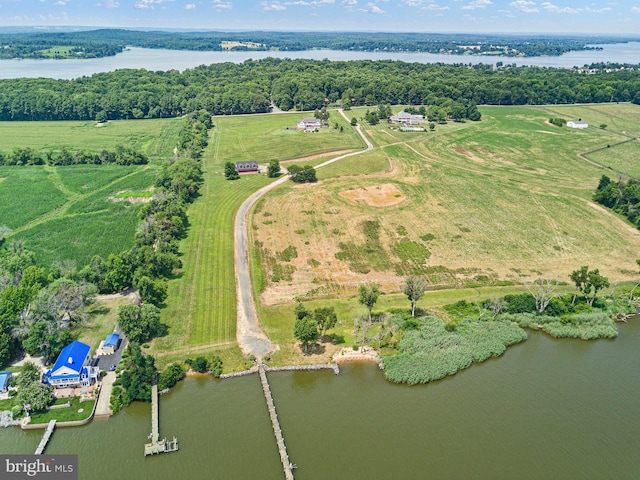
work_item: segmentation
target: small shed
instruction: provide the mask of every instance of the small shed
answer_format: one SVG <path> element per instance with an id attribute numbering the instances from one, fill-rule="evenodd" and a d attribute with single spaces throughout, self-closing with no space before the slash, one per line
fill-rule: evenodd
<path id="1" fill-rule="evenodd" d="M 570 128 L 581 129 L 589 128 L 588 127 L 588 123 L 583 121 L 567 121 L 566 125 Z"/>
<path id="2" fill-rule="evenodd" d="M 12 374 L 12 372 L 0 372 L 0 393 L 6 393 L 8 390 L 9 385 Z"/>
<path id="3" fill-rule="evenodd" d="M 105 340 L 102 347 L 102 351 L 103 355 L 110 355 L 114 353 L 117 349 L 119 337 L 119 333 L 113 333 L 108 335 Z"/>
<path id="4" fill-rule="evenodd" d="M 246 173 L 257 173 L 259 170 L 258 161 L 244 161 L 236 162 L 235 165 L 236 170 L 239 174 Z"/>

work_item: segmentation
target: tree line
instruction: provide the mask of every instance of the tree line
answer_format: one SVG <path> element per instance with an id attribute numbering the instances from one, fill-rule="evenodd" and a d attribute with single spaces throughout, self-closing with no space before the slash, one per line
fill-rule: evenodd
<path id="1" fill-rule="evenodd" d="M 71 80 L 37 79 L 8 79 L 0 81 L 0 120 L 94 120 L 174 117 L 201 110 L 213 115 L 225 115 L 268 112 L 272 102 L 282 110 L 315 110 L 327 105 L 356 106 L 373 106 L 382 104 L 440 106 L 450 101 L 461 107 L 474 104 L 509 105 L 603 102 L 634 102 L 640 105 L 640 78 L 635 70 L 624 70 L 587 75 L 574 70 L 533 67 L 507 67 L 497 69 L 489 65 L 461 65 L 428 64 L 370 60 L 339 62 L 266 58 L 259 61 L 248 60 L 240 64 L 225 63 L 199 67 L 182 72 L 174 71 L 120 70 Z"/>
<path id="2" fill-rule="evenodd" d="M 612 181 L 607 175 L 603 175 L 600 180 L 593 197 L 594 201 L 602 205 L 611 209 L 624 216 L 634 225 L 640 229 L 640 180 L 635 178 L 630 178 L 625 181 L 622 177 L 616 182 Z"/>
<path id="3" fill-rule="evenodd" d="M 297 51 L 322 48 L 333 50 L 409 52 L 446 53 L 450 54 L 481 53 L 499 53 L 505 56 L 533 56 L 548 55 L 557 56 L 570 51 L 601 48 L 592 46 L 599 43 L 616 43 L 635 40 L 631 38 L 604 36 L 593 37 L 540 35 L 475 34 L 423 33 L 401 32 L 270 32 L 266 31 L 228 32 L 214 31 L 194 32 L 140 31 L 115 29 L 99 29 L 79 32 L 41 32 L 0 34 L 0 58 L 86 58 L 110 56 L 121 52 L 125 46 L 201 51 L 221 51 L 223 41 L 254 44 L 252 50 L 268 50 Z M 53 55 L 47 50 L 65 45 L 71 49 L 68 53 Z M 248 50 L 248 46 L 238 45 L 233 50 Z M 474 46 L 473 51 L 465 47 L 470 45 Z"/>
<path id="4" fill-rule="evenodd" d="M 117 145 L 114 150 L 103 149 L 99 152 L 63 147 L 57 150 L 37 150 L 30 147 L 17 147 L 9 152 L 0 152 L 0 166 L 48 165 L 55 166 L 63 166 L 85 164 L 94 164 L 139 165 L 148 163 L 148 156 L 127 146 Z"/>

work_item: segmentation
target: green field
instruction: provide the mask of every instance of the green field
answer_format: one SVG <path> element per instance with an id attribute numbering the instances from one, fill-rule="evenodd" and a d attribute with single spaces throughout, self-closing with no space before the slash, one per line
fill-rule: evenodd
<path id="1" fill-rule="evenodd" d="M 640 119 L 640 107 L 631 104 L 577 107 L 482 107 L 483 121 L 437 125 L 435 132 L 405 133 L 391 130 L 386 122 L 362 126 L 377 148 L 368 154 L 343 160 L 317 174 L 322 181 L 313 186 L 284 186 L 269 194 L 254 217 L 254 235 L 272 253 L 294 246 L 299 256 L 283 264 L 295 270 L 290 279 L 270 283 L 260 295 L 263 306 L 293 303 L 294 298 L 328 298 L 352 295 L 359 284 L 371 281 L 379 282 L 385 292 L 396 292 L 407 274 L 425 274 L 432 289 L 521 284 L 522 279 L 541 275 L 566 281 L 570 272 L 582 264 L 598 268 L 614 282 L 634 279 L 640 240 L 637 230 L 590 200 L 601 174 L 608 172 L 585 160 L 580 154 L 629 139 L 622 131 L 634 132 Z M 582 131 L 548 125 L 548 117 L 560 115 L 567 118 L 581 117 L 591 124 L 608 123 L 608 129 L 590 128 Z M 386 204 L 368 204 L 365 196 L 387 191 Z M 348 115 L 363 116 L 363 109 L 357 109 Z"/>
<path id="2" fill-rule="evenodd" d="M 23 147 L 54 149 L 62 146 L 95 151 L 114 148 L 117 144 L 128 145 L 147 153 L 152 161 L 148 166 L 81 165 L 59 167 L 45 166 L 22 166 L 0 167 L 0 225 L 5 225 L 12 229 L 8 239 L 24 240 L 26 248 L 35 251 L 39 264 L 48 265 L 57 260 L 74 260 L 78 266 L 85 265 L 93 255 L 107 256 L 111 253 L 117 253 L 133 245 L 133 237 L 138 220 L 137 215 L 141 202 L 148 198 L 157 173 L 159 163 L 171 157 L 176 144 L 180 119 L 111 122 L 97 129 L 94 122 L 0 122 L 0 150 L 8 151 L 16 147 Z M 133 203 L 120 196 L 124 192 L 136 192 L 137 202 Z"/>
<path id="3" fill-rule="evenodd" d="M 637 139 L 617 145 L 585 155 L 588 159 L 611 168 L 614 172 L 606 173 L 615 180 L 620 176 L 624 174 L 629 176 L 636 177 L 640 176 L 640 143 Z"/>
<path id="4" fill-rule="evenodd" d="M 149 119 L 140 120 L 110 121 L 104 124 L 98 124 L 93 121 L 53 121 L 31 122 L 0 122 L 0 151 L 11 151 L 14 147 L 54 150 L 64 147 L 95 151 L 106 149 L 113 150 L 116 145 L 125 145 L 147 154 L 152 162 L 162 161 L 173 155 L 181 119 Z"/>
<path id="5" fill-rule="evenodd" d="M 284 130 L 286 126 L 294 125 L 303 114 L 279 114 L 235 117 L 216 117 L 208 148 L 203 159 L 205 182 L 200 191 L 201 195 L 189 209 L 190 228 L 188 236 L 181 244 L 183 267 L 181 278 L 170 281 L 168 304 L 162 314 L 163 322 L 169 325 L 169 335 L 154 340 L 151 350 L 160 365 L 190 356 L 215 352 L 223 358 L 226 370 L 241 367 L 242 359 L 236 341 L 236 296 L 233 260 L 233 224 L 237 208 L 251 193 L 272 181 L 264 175 L 247 175 L 234 182 L 224 180 L 223 167 L 225 162 L 252 158 L 264 165 L 272 159 L 284 160 L 335 151 L 361 148 L 361 143 L 348 126 L 343 133 L 331 128 L 326 128 L 315 134 Z"/>

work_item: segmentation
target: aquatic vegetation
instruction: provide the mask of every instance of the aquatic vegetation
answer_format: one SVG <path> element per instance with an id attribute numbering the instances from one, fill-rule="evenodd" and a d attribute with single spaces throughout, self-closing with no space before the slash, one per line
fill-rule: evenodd
<path id="1" fill-rule="evenodd" d="M 386 377 L 393 382 L 412 384 L 425 383 L 452 375 L 460 370 L 468 367 L 474 362 L 482 362 L 493 356 L 500 356 L 508 346 L 523 341 L 527 338 L 526 332 L 513 322 L 501 320 L 485 321 L 470 319 L 463 320 L 451 331 L 447 330 L 443 321 L 435 317 L 425 317 L 420 320 L 419 329 L 404 331 L 404 337 L 399 346 L 400 354 L 384 358 L 383 363 Z"/>

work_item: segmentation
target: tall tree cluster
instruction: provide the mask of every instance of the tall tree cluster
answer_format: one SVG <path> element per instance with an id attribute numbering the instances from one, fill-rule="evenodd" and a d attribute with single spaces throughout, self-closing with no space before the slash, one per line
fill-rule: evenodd
<path id="1" fill-rule="evenodd" d="M 320 110 L 329 103 L 347 106 L 396 104 L 439 107 L 451 118 L 459 118 L 465 114 L 471 119 L 476 115 L 475 104 L 509 105 L 630 101 L 640 104 L 640 79 L 635 70 L 629 69 L 586 75 L 574 70 L 533 67 L 504 67 L 410 63 L 391 61 L 329 61 L 278 59 L 268 58 L 258 61 L 248 60 L 241 64 L 225 63 L 199 67 L 182 72 L 174 71 L 120 70 L 72 80 L 34 79 L 8 79 L 0 81 L 0 120 L 92 120 L 172 117 L 203 110 L 212 115 L 225 115 L 268 112 L 272 102 L 282 110 Z"/>

